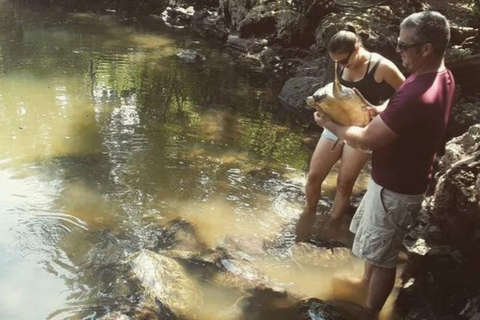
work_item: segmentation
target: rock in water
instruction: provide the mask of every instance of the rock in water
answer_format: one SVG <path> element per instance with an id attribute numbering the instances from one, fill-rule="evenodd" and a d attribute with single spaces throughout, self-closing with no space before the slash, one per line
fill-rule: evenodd
<path id="1" fill-rule="evenodd" d="M 297 262 L 307 265 L 322 267 L 327 268 L 336 268 L 344 266 L 351 264 L 351 260 L 352 254 L 350 249 L 344 247 L 332 248 L 324 248 L 318 247 L 312 244 L 300 242 L 295 244 L 291 249 L 292 258 Z"/>
<path id="2" fill-rule="evenodd" d="M 361 97 L 357 95 L 353 89 L 341 85 L 338 78 L 337 67 L 337 63 L 335 63 L 335 77 L 334 81 L 319 89 L 312 96 L 306 97 L 307 104 L 317 110 L 321 110 L 331 117 L 332 120 L 342 125 L 351 126 L 365 126 L 370 122 L 370 118 L 367 112 L 364 111 L 365 103 Z"/>
<path id="3" fill-rule="evenodd" d="M 202 293 L 191 278 L 187 274 L 182 266 L 175 260 L 149 250 L 143 249 L 131 263 L 132 269 L 143 285 L 150 296 L 156 298 L 166 307 L 175 314 L 180 317 L 193 318 L 203 303 Z"/>

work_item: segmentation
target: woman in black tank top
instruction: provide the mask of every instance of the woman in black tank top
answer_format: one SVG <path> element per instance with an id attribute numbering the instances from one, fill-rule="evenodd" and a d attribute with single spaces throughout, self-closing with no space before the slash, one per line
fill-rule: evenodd
<path id="1" fill-rule="evenodd" d="M 330 186 L 336 189 L 336 193 L 331 211 L 331 217 L 323 230 L 334 232 L 342 215 L 350 208 L 350 199 L 355 182 L 369 155 L 362 151 L 352 148 L 347 145 L 339 145 L 332 149 L 338 139 L 329 130 L 324 130 L 319 140 L 312 156 L 305 190 L 306 198 L 306 205 L 301 215 L 296 228 L 297 241 L 305 241 L 310 238 L 313 225 L 315 221 L 317 206 L 321 196 L 321 186 L 335 163 L 341 158 L 341 166 L 338 173 L 336 186 Z M 329 46 L 329 52 L 331 59 L 338 62 L 338 74 L 341 84 L 348 87 L 355 87 L 374 106 L 389 98 L 398 89 L 405 79 L 394 63 L 378 54 L 372 53 L 364 49 L 359 38 L 353 31 L 340 31 L 332 37 Z M 326 235 L 335 238 L 335 234 Z"/>
<path id="2" fill-rule="evenodd" d="M 372 58 L 372 54 L 369 53 L 368 63 L 365 70 L 365 74 L 361 80 L 357 81 L 348 81 L 343 78 L 343 74 L 346 67 L 339 68 L 338 72 L 339 74 L 338 76 L 341 84 L 347 87 L 355 88 L 359 90 L 366 99 L 373 105 L 377 105 L 386 100 L 396 91 L 391 85 L 384 81 L 380 83 L 376 82 L 375 77 L 375 73 L 377 70 L 383 59 L 384 58 L 380 56 L 375 63 L 371 69 Z"/>

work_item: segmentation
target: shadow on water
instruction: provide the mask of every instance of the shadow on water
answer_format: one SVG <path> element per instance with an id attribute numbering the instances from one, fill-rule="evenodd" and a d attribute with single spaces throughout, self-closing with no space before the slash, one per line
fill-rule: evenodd
<path id="1" fill-rule="evenodd" d="M 306 253 L 291 253 L 294 243 L 293 228 L 303 202 L 304 171 L 311 150 L 304 144 L 306 132 L 274 117 L 271 111 L 275 101 L 266 77 L 241 71 L 221 50 L 201 44 L 188 34 L 149 30 L 134 26 L 117 25 L 112 17 L 86 14 L 61 14 L 59 18 L 27 11 L 8 12 L 8 2 L 0 2 L 0 28 L 7 31 L 0 34 L 0 184 L 2 191 L 0 222 L 0 250 L 5 258 L 0 261 L 0 319 L 97 319 L 112 311 L 131 312 L 138 306 L 157 308 L 159 303 L 148 300 L 148 291 L 133 270 L 132 261 L 142 248 L 168 254 L 185 268 L 203 295 L 203 305 L 196 310 L 196 319 L 267 319 L 277 306 L 289 307 L 293 300 L 271 299 L 271 291 L 259 289 L 258 279 L 269 279 L 268 285 L 290 292 L 296 298 L 310 296 L 325 298 L 330 296 L 330 280 L 336 270 L 355 271 L 359 263 L 348 258 L 344 268 L 333 268 L 320 263 L 325 255 L 335 254 L 332 248 L 346 245 L 328 242 L 329 251 L 319 250 L 316 260 L 320 265 L 303 263 Z M 177 54 L 187 49 L 201 52 L 206 61 L 185 61 Z M 336 183 L 329 179 L 326 186 L 328 198 L 321 205 L 327 212 Z M 33 300 L 37 301 L 34 310 L 23 308 Z M 260 301 L 273 304 L 267 309 L 259 308 Z M 169 309 L 165 318 L 175 318 Z M 161 303 L 168 306 L 168 297 Z"/>

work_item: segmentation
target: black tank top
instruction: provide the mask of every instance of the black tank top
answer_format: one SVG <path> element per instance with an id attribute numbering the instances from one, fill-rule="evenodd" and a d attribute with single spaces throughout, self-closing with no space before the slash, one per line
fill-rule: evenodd
<path id="1" fill-rule="evenodd" d="M 382 59 L 382 58 L 379 59 L 369 73 L 369 71 L 371 60 L 371 54 L 368 63 L 366 72 L 364 76 L 361 80 L 357 81 L 347 81 L 341 78 L 344 71 L 344 67 L 339 70 L 339 80 L 342 85 L 352 88 L 353 87 L 357 88 L 360 92 L 368 101 L 374 105 L 377 105 L 391 97 L 396 90 L 384 81 L 377 83 L 374 78 L 375 73 Z"/>

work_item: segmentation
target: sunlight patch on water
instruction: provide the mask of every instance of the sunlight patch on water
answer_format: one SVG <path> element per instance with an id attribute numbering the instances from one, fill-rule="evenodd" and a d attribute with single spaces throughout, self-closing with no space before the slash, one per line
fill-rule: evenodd
<path id="1" fill-rule="evenodd" d="M 50 240 L 55 238 L 53 229 L 47 227 L 51 217 L 45 219 L 44 215 L 49 216 L 46 210 L 50 206 L 53 189 L 40 181 L 35 177 L 23 177 L 29 170 L 17 174 L 7 171 L 0 171 L 0 192 L 2 196 L 0 202 L 1 213 L 0 220 L 0 255 L 2 259 L 0 266 L 0 317 L 13 320 L 24 320 L 46 318 L 51 311 L 60 307 L 65 300 L 67 296 L 63 279 L 59 279 L 57 274 L 53 274 L 38 266 L 48 259 L 51 253 Z M 55 216 L 54 220 L 62 220 Z M 47 230 L 42 231 L 45 226 Z M 33 315 L 32 309 L 36 311 Z M 30 308 L 25 308 L 26 304 Z"/>
<path id="2" fill-rule="evenodd" d="M 56 199 L 55 203 L 65 215 L 73 217 L 77 219 L 87 226 L 89 230 L 93 231 L 107 229 L 113 229 L 119 223 L 117 214 L 115 215 L 113 206 L 95 190 L 91 187 L 88 187 L 84 182 L 78 181 L 76 182 L 66 183 L 57 199 Z"/>
<path id="3" fill-rule="evenodd" d="M 232 114 L 232 111 L 227 111 L 211 110 L 202 114 L 202 125 L 200 133 L 203 139 L 213 141 L 221 141 L 226 142 L 231 141 L 240 134 L 241 127 L 240 129 L 240 123 L 238 123 L 238 117 Z"/>
<path id="4" fill-rule="evenodd" d="M 0 246 L 0 254 L 2 257 L 2 264 L 0 264 L 0 274 L 9 276 L 7 277 L 0 277 L 0 315 L 2 319 L 17 320 L 29 320 L 46 319 L 52 310 L 58 309 L 64 302 L 68 294 L 64 284 L 64 280 L 57 277 L 36 266 L 31 261 L 26 259 L 19 253 L 9 253 L 4 251 L 2 246 Z M 34 314 L 31 310 L 35 310 Z"/>
<path id="5" fill-rule="evenodd" d="M 0 157 L 5 158 L 10 158 L 18 164 L 30 162 L 49 156 L 53 156 L 94 151 L 99 147 L 93 128 L 95 127 L 91 102 L 76 98 L 74 103 L 68 103 L 69 96 L 65 91 L 64 87 L 58 87 L 53 83 L 59 80 L 49 83 L 42 79 L 37 79 L 25 76 L 19 79 L 11 76 L 0 80 L 0 88 L 3 98 L 0 102 L 0 108 L 4 115 L 0 121 L 1 126 L 0 135 L 1 142 L 0 147 Z M 66 78 L 62 80 L 66 83 L 75 80 Z M 19 109 L 11 108 L 12 105 L 17 105 Z"/>

